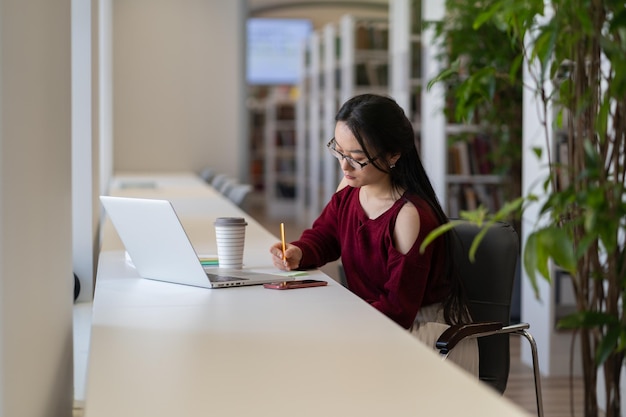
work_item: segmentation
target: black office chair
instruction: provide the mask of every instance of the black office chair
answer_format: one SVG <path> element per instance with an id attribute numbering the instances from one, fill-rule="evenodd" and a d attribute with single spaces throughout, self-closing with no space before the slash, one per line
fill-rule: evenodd
<path id="1" fill-rule="evenodd" d="M 474 323 L 451 327 L 441 335 L 435 345 L 444 357 L 463 339 L 469 337 L 478 338 L 479 352 L 479 378 L 502 394 L 506 388 L 510 365 L 509 339 L 511 334 L 523 336 L 529 341 L 532 352 L 534 377 L 538 416 L 543 417 L 543 410 L 536 342 L 528 331 L 530 326 L 526 323 L 510 324 L 510 316 L 512 293 L 519 257 L 519 240 L 517 234 L 511 225 L 501 222 L 490 227 L 478 247 L 474 263 L 469 260 L 469 250 L 480 228 L 470 223 L 463 223 L 455 227 L 455 257 L 469 301 L 469 306 Z"/>

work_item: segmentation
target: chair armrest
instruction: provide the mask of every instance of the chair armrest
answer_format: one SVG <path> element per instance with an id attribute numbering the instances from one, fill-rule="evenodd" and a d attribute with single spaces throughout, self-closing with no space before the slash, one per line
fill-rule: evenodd
<path id="1" fill-rule="evenodd" d="M 492 334 L 503 328 L 503 323 L 499 322 L 481 322 L 483 323 L 460 324 L 451 326 L 441 334 L 436 343 L 436 348 L 439 349 L 440 353 L 445 354 L 454 348 L 459 342 L 468 337 L 478 337 Z"/>

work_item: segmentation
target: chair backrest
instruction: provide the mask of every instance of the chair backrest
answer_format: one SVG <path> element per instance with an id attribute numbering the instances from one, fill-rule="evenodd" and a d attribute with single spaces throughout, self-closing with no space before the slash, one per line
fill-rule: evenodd
<path id="1" fill-rule="evenodd" d="M 212 178 L 211 182 L 211 186 L 217 190 L 217 191 L 221 192 L 222 187 L 229 181 L 231 180 L 229 176 L 226 174 L 217 174 Z"/>
<path id="2" fill-rule="evenodd" d="M 218 190 L 222 195 L 227 196 L 230 192 L 238 183 L 236 179 L 228 177 L 221 185 L 218 189 Z"/>
<path id="3" fill-rule="evenodd" d="M 243 207 L 245 201 L 247 196 L 251 193 L 253 189 L 252 185 L 248 184 L 237 184 L 228 192 L 227 196 L 233 203 L 240 207 Z"/>
<path id="4" fill-rule="evenodd" d="M 469 259 L 469 250 L 473 241 L 480 229 L 474 225 L 466 223 L 455 228 L 457 239 L 455 259 L 469 300 L 470 309 L 475 322 L 502 322 L 505 326 L 510 324 L 511 301 L 514 283 L 519 260 L 519 238 L 513 227 L 507 223 L 499 222 L 489 229 L 478 247 L 474 264 Z M 503 334 L 479 338 L 479 377 L 502 394 L 506 387 L 510 365 L 509 334 Z"/>
<path id="5" fill-rule="evenodd" d="M 212 168 L 206 168 L 201 171 L 200 176 L 204 181 L 210 184 L 213 178 L 216 174 L 215 170 Z"/>

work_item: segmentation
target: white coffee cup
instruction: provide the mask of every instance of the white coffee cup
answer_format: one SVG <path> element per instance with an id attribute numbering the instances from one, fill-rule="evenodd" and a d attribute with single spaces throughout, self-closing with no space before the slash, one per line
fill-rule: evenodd
<path id="1" fill-rule="evenodd" d="M 217 246 L 218 262 L 220 268 L 241 269 L 243 265 L 243 255 L 245 239 L 245 229 L 247 224 L 244 218 L 238 217 L 221 217 L 216 219 L 214 224 L 215 228 Z"/>

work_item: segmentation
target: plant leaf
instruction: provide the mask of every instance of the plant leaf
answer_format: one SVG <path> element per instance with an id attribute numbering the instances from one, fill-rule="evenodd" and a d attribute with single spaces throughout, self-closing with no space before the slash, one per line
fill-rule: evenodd
<path id="1" fill-rule="evenodd" d="M 488 214 L 488 210 L 481 204 L 476 210 L 465 210 L 460 212 L 460 218 L 474 224 L 481 228 Z"/>
<path id="2" fill-rule="evenodd" d="M 535 234 L 531 234 L 527 239 L 524 251 L 523 258 L 524 267 L 530 281 L 536 299 L 540 300 L 540 296 L 537 281 L 536 271 L 537 257 L 536 258 L 537 250 L 537 237 Z"/>
<path id="3" fill-rule="evenodd" d="M 595 359 L 598 366 L 602 365 L 607 359 L 614 351 L 616 347 L 621 334 L 621 330 L 619 326 L 610 326 L 607 331 L 606 335 L 602 339 L 599 344 L 596 351 L 596 355 Z"/>
<path id="4" fill-rule="evenodd" d="M 423 254 L 427 246 L 440 236 L 452 229 L 457 225 L 463 222 L 460 220 L 453 220 L 445 223 L 435 229 L 428 234 L 420 246 L 420 253 Z"/>
<path id="5" fill-rule="evenodd" d="M 598 311 L 578 311 L 561 319 L 557 324 L 557 329 L 569 329 L 592 328 L 604 326 L 613 326 L 611 327 L 619 326 L 619 321 L 616 317 L 606 313 Z"/>
<path id="6" fill-rule="evenodd" d="M 555 263 L 566 270 L 571 274 L 574 274 L 576 270 L 576 260 L 574 252 L 574 245 L 570 237 L 563 228 L 556 226 L 550 226 L 538 231 L 540 240 L 540 245 L 542 249 L 549 257 L 553 259 Z"/>
<path id="7" fill-rule="evenodd" d="M 427 87 L 427 91 L 430 91 L 433 85 L 439 82 L 444 81 L 448 79 L 453 76 L 458 74 L 459 65 L 459 61 L 457 60 L 450 65 L 450 67 L 445 69 L 438 74 L 432 79 L 428 82 Z"/>
<path id="8" fill-rule="evenodd" d="M 525 199 L 524 197 L 519 197 L 514 200 L 506 202 L 503 205 L 493 216 L 493 221 L 501 221 L 507 219 L 510 215 L 519 213 L 523 206 Z"/>
<path id="9" fill-rule="evenodd" d="M 468 254 L 470 262 L 474 263 L 475 259 L 476 253 L 480 244 L 487 232 L 490 226 L 483 226 L 482 228 L 477 234 L 472 242 L 472 244 L 470 247 L 469 254 Z"/>

